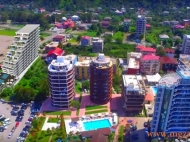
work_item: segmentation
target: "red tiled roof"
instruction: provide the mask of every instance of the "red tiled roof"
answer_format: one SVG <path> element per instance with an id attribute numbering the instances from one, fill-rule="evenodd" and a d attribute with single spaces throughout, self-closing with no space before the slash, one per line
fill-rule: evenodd
<path id="1" fill-rule="evenodd" d="M 88 36 L 83 36 L 82 39 L 88 39 L 89 41 L 90 37 Z"/>
<path id="2" fill-rule="evenodd" d="M 152 54 L 148 55 L 146 55 L 141 59 L 144 60 L 159 60 L 160 57 Z"/>
<path id="3" fill-rule="evenodd" d="M 168 48 L 163 49 L 166 51 L 164 52 L 169 52 L 174 53 L 175 51 L 175 50 Z"/>
<path id="4" fill-rule="evenodd" d="M 177 59 L 172 57 L 164 56 L 166 57 L 160 57 L 160 63 L 165 64 L 178 64 Z"/>
<path id="5" fill-rule="evenodd" d="M 147 48 L 145 46 L 141 45 L 137 45 L 136 48 L 140 49 Z"/>
<path id="6" fill-rule="evenodd" d="M 154 99 L 154 98 L 153 94 L 149 93 L 147 95 L 146 93 L 145 100 L 148 101 L 153 101 Z"/>
<path id="7" fill-rule="evenodd" d="M 152 26 L 150 24 L 146 24 L 146 27 L 149 28 Z"/>
<path id="8" fill-rule="evenodd" d="M 47 55 L 48 56 L 52 55 L 53 54 L 57 56 L 60 56 L 64 54 L 65 52 L 65 51 L 57 47 L 57 48 L 54 49 L 49 51 Z"/>
<path id="9" fill-rule="evenodd" d="M 156 52 L 156 49 L 149 47 L 145 47 L 141 49 L 141 51 L 154 52 Z"/>
<path id="10" fill-rule="evenodd" d="M 65 36 L 59 35 L 56 36 L 52 39 L 61 39 L 65 38 Z"/>

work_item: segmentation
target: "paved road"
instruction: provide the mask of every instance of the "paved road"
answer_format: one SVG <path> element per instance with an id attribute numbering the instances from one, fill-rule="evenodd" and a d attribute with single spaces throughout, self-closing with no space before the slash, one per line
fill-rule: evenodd
<path id="1" fill-rule="evenodd" d="M 11 123 L 12 124 L 8 125 L 8 129 L 1 133 L 0 134 L 0 142 L 16 142 L 16 139 L 22 131 L 22 130 L 25 126 L 25 122 L 26 122 L 30 115 L 30 110 L 29 106 L 25 111 L 25 114 L 22 121 L 16 129 L 12 137 L 9 140 L 7 137 L 13 127 L 14 125 L 15 127 L 16 121 L 15 123 L 16 116 L 11 116 L 10 111 L 11 113 L 12 107 L 8 104 L 2 104 L 0 101 L 0 114 L 3 114 L 6 118 L 10 118 L 11 119 Z"/>

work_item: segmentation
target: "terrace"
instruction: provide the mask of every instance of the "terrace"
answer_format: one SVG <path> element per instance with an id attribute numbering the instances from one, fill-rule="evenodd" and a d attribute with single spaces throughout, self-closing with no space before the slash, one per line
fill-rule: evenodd
<path id="1" fill-rule="evenodd" d="M 77 118 L 67 119 L 65 121 L 66 130 L 67 134 L 72 133 L 70 132 L 74 133 L 88 131 L 92 130 L 96 130 L 104 128 L 111 128 L 112 126 L 116 126 L 118 123 L 118 118 L 117 114 L 113 113 L 112 114 L 108 113 L 100 113 L 96 114 L 92 114 L 88 116 L 82 116 L 81 118 Z"/>

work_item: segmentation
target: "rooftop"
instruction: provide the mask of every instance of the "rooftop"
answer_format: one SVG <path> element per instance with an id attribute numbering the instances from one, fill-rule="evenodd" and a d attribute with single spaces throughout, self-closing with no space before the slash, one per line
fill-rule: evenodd
<path id="1" fill-rule="evenodd" d="M 184 65 L 189 68 L 190 68 L 190 55 L 184 54 L 180 54 L 179 61 L 181 61 L 183 65 Z"/>
<path id="2" fill-rule="evenodd" d="M 159 60 L 160 57 L 153 54 L 149 54 L 151 55 L 146 55 L 140 60 Z"/>
<path id="3" fill-rule="evenodd" d="M 62 39 L 66 37 L 65 35 L 58 35 L 53 38 L 59 39 Z"/>
<path id="4" fill-rule="evenodd" d="M 140 58 L 142 55 L 142 53 L 136 52 L 130 52 L 129 51 L 128 56 L 136 58 Z"/>
<path id="5" fill-rule="evenodd" d="M 64 59 L 72 61 L 73 60 L 76 58 L 77 58 L 77 56 L 73 54 L 68 55 L 64 56 Z"/>
<path id="6" fill-rule="evenodd" d="M 90 65 L 91 61 L 89 60 L 85 60 L 81 62 L 79 61 L 76 62 L 75 66 L 87 66 L 88 67 Z"/>
<path id="7" fill-rule="evenodd" d="M 37 24 L 28 24 L 21 29 L 16 32 L 17 33 L 30 33 L 41 25 Z"/>
<path id="8" fill-rule="evenodd" d="M 165 52 L 169 52 L 174 53 L 176 51 L 174 49 L 166 48 L 164 48 Z"/>
<path id="9" fill-rule="evenodd" d="M 53 60 L 49 66 L 48 65 L 48 70 L 52 72 L 66 72 L 72 69 L 73 66 L 70 62 L 70 60 L 63 59 L 65 58 L 62 56 L 57 56 L 57 60 Z"/>
<path id="10" fill-rule="evenodd" d="M 172 73 L 168 74 L 162 77 L 159 82 L 159 85 L 168 86 L 166 87 L 171 87 L 171 86 L 176 84 L 176 86 L 179 82 L 181 78 L 177 73 Z"/>
<path id="11" fill-rule="evenodd" d="M 136 60 L 136 58 L 130 58 L 129 61 L 128 68 L 132 68 L 139 69 L 139 62 L 140 61 Z"/>
<path id="12" fill-rule="evenodd" d="M 83 36 L 82 39 L 86 39 L 89 40 L 91 38 L 88 36 Z"/>
<path id="13" fill-rule="evenodd" d="M 190 35 L 186 35 L 187 38 L 190 39 Z"/>
<path id="14" fill-rule="evenodd" d="M 104 54 L 99 54 L 97 58 L 94 60 L 92 61 L 95 63 L 105 65 L 109 64 L 111 60 L 109 57 L 105 57 Z"/>
<path id="15" fill-rule="evenodd" d="M 58 47 L 59 43 L 60 42 L 52 42 L 48 44 L 46 44 L 46 47 Z"/>
<path id="16" fill-rule="evenodd" d="M 169 36 L 165 34 L 163 34 L 158 36 L 160 37 L 158 38 L 163 39 L 169 39 Z"/>
<path id="17" fill-rule="evenodd" d="M 158 73 L 154 75 L 146 75 L 146 78 L 148 82 L 160 82 L 158 81 L 162 78 L 161 77 Z"/>
<path id="18" fill-rule="evenodd" d="M 166 57 L 160 57 L 160 62 L 163 64 L 178 64 L 177 59 L 172 57 L 164 56 Z"/>
<path id="19" fill-rule="evenodd" d="M 127 91 L 141 91 L 142 90 L 141 83 L 140 85 L 139 81 L 135 75 L 122 75 L 123 81 L 124 86 L 125 86 Z"/>
<path id="20" fill-rule="evenodd" d="M 57 56 L 60 56 L 64 54 L 65 52 L 65 51 L 57 47 L 57 48 L 54 49 L 49 51 L 47 55 L 48 56 L 52 55 L 53 54 Z"/>
<path id="21" fill-rule="evenodd" d="M 145 47 L 141 49 L 141 51 L 150 52 L 156 52 L 156 49 L 149 47 Z"/>

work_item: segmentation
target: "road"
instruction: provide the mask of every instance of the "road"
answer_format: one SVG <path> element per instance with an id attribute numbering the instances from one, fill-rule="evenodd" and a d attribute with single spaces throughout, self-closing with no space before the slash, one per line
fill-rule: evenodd
<path id="1" fill-rule="evenodd" d="M 30 115 L 30 107 L 29 107 L 25 110 L 25 114 L 23 118 L 22 122 L 20 122 L 19 126 L 18 126 L 13 134 L 13 136 L 9 139 L 7 138 L 9 133 L 10 133 L 12 128 L 15 126 L 16 122 L 15 123 L 16 116 L 11 116 L 10 111 L 11 113 L 12 107 L 10 105 L 5 103 L 6 104 L 2 104 L 2 102 L 0 102 L 0 114 L 3 114 L 6 118 L 10 118 L 11 119 L 11 123 L 12 124 L 8 125 L 8 129 L 1 133 L 0 134 L 0 142 L 16 142 L 16 139 L 20 134 L 21 133 L 23 128 L 25 127 L 25 123 L 28 119 Z"/>

